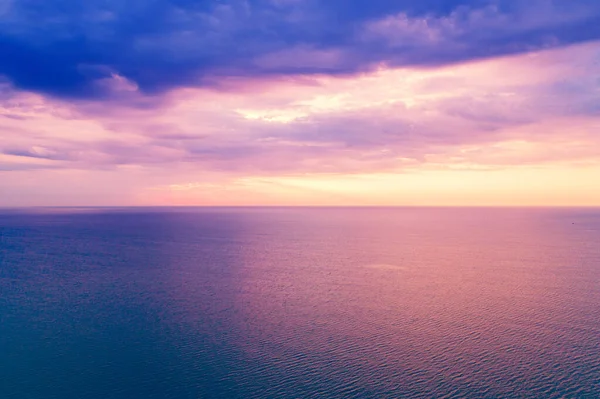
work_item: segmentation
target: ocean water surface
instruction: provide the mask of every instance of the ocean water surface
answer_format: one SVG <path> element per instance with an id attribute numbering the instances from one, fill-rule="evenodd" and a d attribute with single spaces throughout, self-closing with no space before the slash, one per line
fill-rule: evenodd
<path id="1" fill-rule="evenodd" d="M 370 208 L 244 208 L 86 209 L 0 210 L 0 399 L 304 398 L 600 398 L 600 209 Z"/>

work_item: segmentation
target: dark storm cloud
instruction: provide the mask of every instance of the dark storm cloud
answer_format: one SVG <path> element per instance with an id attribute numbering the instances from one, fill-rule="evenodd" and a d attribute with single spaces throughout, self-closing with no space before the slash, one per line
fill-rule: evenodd
<path id="1" fill-rule="evenodd" d="M 383 63 L 391 66 L 412 65 L 437 65 L 592 40 L 600 37 L 600 2 L 593 0 L 552 1 L 548 0 L 519 1 L 447 0 L 392 1 L 376 0 L 227 0 L 216 1 L 164 0 L 47 0 L 0 0 L 0 72 L 14 87 L 69 98 L 96 98 L 106 96 L 112 87 L 103 83 L 115 76 L 125 80 L 146 93 L 154 93 L 177 87 L 218 84 L 220 78 L 228 76 L 262 76 L 304 74 L 350 74 L 366 70 Z"/>

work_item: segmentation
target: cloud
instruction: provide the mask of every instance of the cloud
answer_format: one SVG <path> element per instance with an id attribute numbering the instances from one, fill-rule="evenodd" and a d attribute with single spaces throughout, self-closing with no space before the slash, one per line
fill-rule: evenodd
<path id="1" fill-rule="evenodd" d="M 600 2 L 589 0 L 574 0 L 564 4 L 548 0 L 523 1 L 440 0 L 402 1 L 369 0 L 346 1 L 238 0 L 205 1 L 177 0 L 129 1 L 103 0 L 47 2 L 42 5 L 31 0 L 0 3 L 0 53 L 0 75 L 4 75 L 15 88 L 65 98 L 117 100 L 133 99 L 132 93 L 156 94 L 183 87 L 218 87 L 229 78 L 323 75 L 346 76 L 373 70 L 383 65 L 392 67 L 433 66 L 566 45 L 600 38 Z"/>
<path id="2" fill-rule="evenodd" d="M 141 106 L 125 106 L 118 102 L 81 101 L 72 102 L 25 92 L 14 92 L 0 104 L 0 125 L 3 135 L 0 152 L 21 165 L 27 162 L 38 167 L 94 170 L 109 169 L 121 166 L 160 167 L 169 170 L 200 170 L 237 176 L 318 173 L 400 172 L 425 167 L 447 168 L 452 164 L 473 168 L 494 168 L 520 164 L 594 159 L 599 139 L 597 133 L 600 97 L 600 72 L 595 67 L 600 51 L 598 42 L 562 49 L 430 69 L 386 68 L 353 77 L 315 76 L 309 79 L 238 79 L 232 89 L 190 88 L 174 90 L 162 96 L 148 98 L 135 90 L 129 100 Z"/>

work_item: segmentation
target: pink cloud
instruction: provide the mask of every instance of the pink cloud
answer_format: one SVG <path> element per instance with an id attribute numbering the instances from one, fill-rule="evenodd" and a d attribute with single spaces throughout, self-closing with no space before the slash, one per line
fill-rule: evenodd
<path id="1" fill-rule="evenodd" d="M 34 195 L 50 195 L 57 203 L 69 196 L 81 202 L 147 203 L 148 197 L 161 201 L 172 197 L 173 187 L 192 187 L 193 192 L 204 189 L 214 197 L 236 193 L 259 190 L 265 199 L 269 190 L 284 190 L 265 184 L 257 186 L 240 185 L 240 179 L 278 179 L 303 176 L 402 173 L 437 170 L 497 170 L 530 165 L 594 165 L 600 158 L 600 109 L 600 73 L 596 67 L 600 51 L 598 42 L 562 49 L 429 69 L 382 69 L 369 73 L 345 77 L 314 76 L 310 78 L 226 79 L 216 87 L 177 89 L 160 96 L 143 96 L 133 84 L 116 75 L 103 82 L 114 94 L 103 101 L 70 102 L 14 90 L 0 100 L 0 183 L 8 193 L 0 197 L 0 204 L 19 204 L 22 197 L 31 202 Z"/>

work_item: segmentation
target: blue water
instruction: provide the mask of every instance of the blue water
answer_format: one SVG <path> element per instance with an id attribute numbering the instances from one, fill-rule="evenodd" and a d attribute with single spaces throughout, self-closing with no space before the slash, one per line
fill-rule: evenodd
<path id="1" fill-rule="evenodd" d="M 83 398 L 92 399 L 225 398 L 600 398 L 600 210 L 594 209 L 245 208 L 166 209 L 46 209 L 0 212 L 0 399 Z"/>

